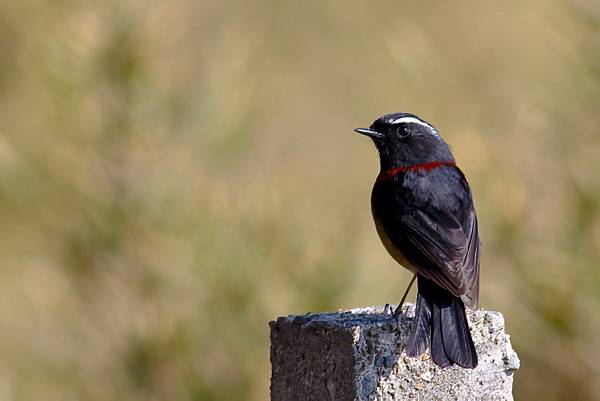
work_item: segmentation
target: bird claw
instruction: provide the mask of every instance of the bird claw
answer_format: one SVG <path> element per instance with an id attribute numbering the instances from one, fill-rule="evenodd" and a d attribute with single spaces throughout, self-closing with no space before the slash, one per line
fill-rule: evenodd
<path id="1" fill-rule="evenodd" d="M 395 319 L 397 325 L 398 325 L 399 328 L 406 317 L 406 312 L 404 312 L 402 308 L 403 304 L 399 304 L 394 311 L 392 315 L 393 319 Z"/>
<path id="2" fill-rule="evenodd" d="M 392 309 L 390 305 L 386 303 L 383 309 L 383 314 L 386 315 L 392 315 Z"/>

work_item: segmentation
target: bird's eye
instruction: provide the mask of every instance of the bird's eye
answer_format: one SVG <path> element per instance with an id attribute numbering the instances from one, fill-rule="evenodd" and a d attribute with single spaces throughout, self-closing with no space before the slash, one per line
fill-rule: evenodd
<path id="1" fill-rule="evenodd" d="M 410 132 L 406 124 L 400 124 L 397 128 L 397 133 L 398 137 L 403 138 L 405 138 L 409 136 L 410 134 Z"/>

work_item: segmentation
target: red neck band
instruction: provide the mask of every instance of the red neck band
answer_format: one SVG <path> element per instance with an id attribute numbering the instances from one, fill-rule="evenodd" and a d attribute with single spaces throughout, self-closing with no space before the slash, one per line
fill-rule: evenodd
<path id="1" fill-rule="evenodd" d="M 403 166 L 397 167 L 384 171 L 380 172 L 377 178 L 377 182 L 385 181 L 389 180 L 398 174 L 407 172 L 424 171 L 429 171 L 436 168 L 441 167 L 447 167 L 451 166 L 455 167 L 456 165 L 454 161 L 437 161 L 431 162 L 418 164 L 409 166 Z"/>

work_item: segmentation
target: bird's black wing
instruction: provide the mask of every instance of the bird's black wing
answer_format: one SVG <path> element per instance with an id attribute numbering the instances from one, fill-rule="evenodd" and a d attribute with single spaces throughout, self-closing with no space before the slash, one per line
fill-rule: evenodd
<path id="1" fill-rule="evenodd" d="M 468 216 L 467 227 L 463 227 L 454 216 L 443 211 L 432 209 L 425 211 L 418 209 L 409 213 L 398 216 L 397 221 L 403 232 L 403 236 L 410 245 L 405 253 L 409 260 L 414 260 L 415 267 L 419 273 L 433 281 L 453 294 L 462 298 L 468 306 L 475 306 L 478 300 L 479 252 L 479 241 L 477 233 L 477 221 L 473 209 Z"/>
<path id="2" fill-rule="evenodd" d="M 400 250 L 418 273 L 451 292 L 454 296 L 461 297 L 468 306 L 474 307 L 478 304 L 479 282 L 479 252 L 480 242 L 478 232 L 477 219 L 466 180 L 459 170 L 455 170 L 456 185 L 449 183 L 446 176 L 447 191 L 434 177 L 422 176 L 420 180 L 432 179 L 432 185 L 419 185 L 419 192 L 412 191 L 408 194 L 401 184 L 394 183 L 384 184 L 393 186 L 388 193 L 381 209 L 378 214 L 391 243 Z M 439 193 L 434 194 L 437 189 Z"/>

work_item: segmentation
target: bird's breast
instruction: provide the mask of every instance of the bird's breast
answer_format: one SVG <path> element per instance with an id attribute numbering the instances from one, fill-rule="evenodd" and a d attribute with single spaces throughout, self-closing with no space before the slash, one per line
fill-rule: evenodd
<path id="1" fill-rule="evenodd" d="M 376 183 L 372 193 L 371 202 L 371 208 L 373 217 L 377 232 L 385 248 L 392 257 L 396 261 L 405 268 L 412 272 L 416 272 L 411 263 L 407 260 L 403 253 L 391 240 L 383 223 L 384 216 L 382 216 L 381 209 L 388 207 L 387 203 L 390 199 L 382 199 L 381 196 L 385 196 L 385 193 L 381 193 L 377 188 L 378 184 Z"/>

